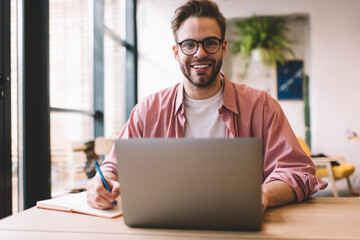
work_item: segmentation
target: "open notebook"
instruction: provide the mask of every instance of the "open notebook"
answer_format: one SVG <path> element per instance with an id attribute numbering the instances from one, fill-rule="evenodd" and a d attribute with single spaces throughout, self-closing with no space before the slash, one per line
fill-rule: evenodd
<path id="1" fill-rule="evenodd" d="M 69 212 L 73 212 L 91 215 L 100 217 L 109 218 L 113 218 L 121 216 L 122 214 L 121 204 L 118 204 L 118 206 L 111 209 L 105 210 L 96 209 L 91 207 L 87 204 L 86 195 L 87 192 L 80 192 L 82 193 L 71 194 L 61 197 L 45 200 L 38 201 L 36 206 L 39 208 Z"/>

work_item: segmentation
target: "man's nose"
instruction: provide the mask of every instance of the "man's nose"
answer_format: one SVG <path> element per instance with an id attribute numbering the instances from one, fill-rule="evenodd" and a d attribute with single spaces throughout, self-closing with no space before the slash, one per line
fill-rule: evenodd
<path id="1" fill-rule="evenodd" d="M 198 48 L 194 55 L 194 57 L 201 58 L 202 56 L 206 56 L 207 54 L 207 53 L 204 48 L 203 45 L 203 43 L 198 43 Z"/>

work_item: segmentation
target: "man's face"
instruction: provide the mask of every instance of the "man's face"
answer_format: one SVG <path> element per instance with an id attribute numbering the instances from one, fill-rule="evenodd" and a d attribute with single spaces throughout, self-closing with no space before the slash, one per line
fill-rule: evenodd
<path id="1" fill-rule="evenodd" d="M 200 43 L 195 54 L 189 56 L 184 54 L 181 50 L 179 45 L 173 47 L 175 58 L 180 63 L 180 68 L 185 77 L 189 80 L 190 83 L 199 88 L 207 88 L 219 75 L 220 70 L 222 66 L 222 60 L 226 53 L 227 40 L 220 43 L 220 47 L 219 51 L 213 54 L 208 53 L 204 50 L 204 46 Z M 206 17 L 190 17 L 182 23 L 177 33 L 177 38 L 179 42 L 186 40 L 190 40 L 202 41 L 206 39 L 214 37 L 220 39 L 221 39 L 221 33 L 220 28 L 215 19 Z"/>

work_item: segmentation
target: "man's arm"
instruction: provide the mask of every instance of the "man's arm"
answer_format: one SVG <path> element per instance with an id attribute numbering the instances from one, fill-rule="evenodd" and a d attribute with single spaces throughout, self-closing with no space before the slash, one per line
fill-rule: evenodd
<path id="1" fill-rule="evenodd" d="M 120 185 L 117 177 L 113 172 L 103 171 L 104 178 L 105 178 L 108 185 L 111 190 L 111 193 L 105 188 L 101 178 L 98 173 L 94 176 L 92 180 L 88 183 L 87 188 L 87 201 L 88 205 L 94 208 L 103 209 L 108 209 L 114 207 L 113 203 L 115 199 L 119 196 L 120 192 Z"/>
<path id="2" fill-rule="evenodd" d="M 315 174 L 316 170 L 315 166 L 307 154 L 302 149 L 280 105 L 276 100 L 266 93 L 265 93 L 263 120 L 264 118 L 264 134 L 263 138 L 264 150 L 264 184 L 271 183 L 276 187 L 278 183 L 272 183 L 276 181 L 282 181 L 283 187 L 278 186 L 274 190 L 279 187 L 280 191 L 278 196 L 268 193 L 272 190 L 272 185 L 266 186 L 264 192 L 269 195 L 269 206 L 277 206 L 286 203 L 286 201 L 282 202 L 281 200 L 295 200 L 299 203 L 321 189 L 326 188 L 327 183 L 317 178 Z M 290 198 L 291 188 L 295 194 L 294 198 Z"/>
<path id="3" fill-rule="evenodd" d="M 104 186 L 99 174 L 97 173 L 93 178 L 87 185 L 87 199 L 88 205 L 94 208 L 103 209 L 108 209 L 114 207 L 113 202 L 120 194 L 120 185 L 118 181 L 117 172 L 117 163 L 116 156 L 115 147 L 113 147 L 110 153 L 106 158 L 103 163 L 101 169 L 106 180 L 111 190 L 111 194 Z M 141 116 L 143 116 L 145 112 L 141 112 L 141 109 L 146 109 L 146 107 L 142 107 L 141 103 L 140 103 L 134 107 L 128 120 L 117 138 L 118 139 L 139 138 L 143 138 L 142 129 L 142 121 Z"/>
<path id="4" fill-rule="evenodd" d="M 264 211 L 269 207 L 273 207 L 283 205 L 287 203 L 295 201 L 296 197 L 294 190 L 286 183 L 282 181 L 278 180 L 277 181 L 273 181 L 262 185 L 262 199 L 263 211 Z"/>

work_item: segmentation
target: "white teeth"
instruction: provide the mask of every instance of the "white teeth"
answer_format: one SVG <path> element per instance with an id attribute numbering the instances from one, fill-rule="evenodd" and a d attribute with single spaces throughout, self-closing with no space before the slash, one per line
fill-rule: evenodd
<path id="1" fill-rule="evenodd" d="M 202 69 L 207 67 L 210 65 L 194 65 L 193 67 L 196 69 Z"/>

